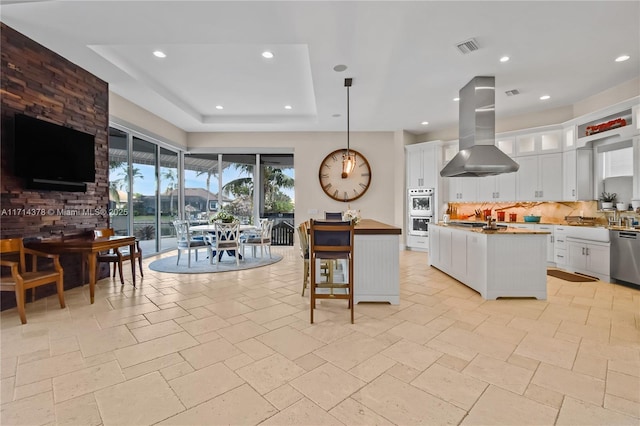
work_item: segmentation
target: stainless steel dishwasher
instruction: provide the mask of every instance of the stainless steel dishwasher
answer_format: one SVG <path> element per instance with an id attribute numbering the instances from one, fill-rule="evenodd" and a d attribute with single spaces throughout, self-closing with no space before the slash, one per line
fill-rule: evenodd
<path id="1" fill-rule="evenodd" d="M 640 286 L 640 232 L 619 230 L 610 230 L 611 241 L 610 254 L 610 265 L 611 269 L 610 274 L 612 280 L 619 280 L 638 285 Z"/>

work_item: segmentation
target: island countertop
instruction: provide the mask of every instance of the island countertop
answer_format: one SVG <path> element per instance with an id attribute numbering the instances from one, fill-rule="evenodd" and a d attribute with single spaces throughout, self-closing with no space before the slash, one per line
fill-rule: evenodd
<path id="1" fill-rule="evenodd" d="M 434 225 L 452 228 L 459 230 L 482 234 L 492 235 L 497 234 L 515 234 L 524 235 L 528 234 L 532 235 L 537 234 L 550 234 L 550 231 L 527 229 L 515 228 L 511 227 L 501 228 L 489 230 L 485 230 L 479 227 L 460 226 L 455 224 L 450 223 L 446 224 L 442 222 L 437 223 L 439 224 L 432 224 Z"/>
<path id="2" fill-rule="evenodd" d="M 401 228 L 390 225 L 371 219 L 361 219 L 357 225 L 355 225 L 355 235 L 400 235 L 402 232 Z"/>

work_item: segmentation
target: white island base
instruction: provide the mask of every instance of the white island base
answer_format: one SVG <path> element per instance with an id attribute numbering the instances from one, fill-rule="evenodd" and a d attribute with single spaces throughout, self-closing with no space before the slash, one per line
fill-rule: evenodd
<path id="1" fill-rule="evenodd" d="M 546 254 L 546 242 L 548 233 L 508 228 L 507 230 L 495 232 L 483 232 L 477 229 L 463 228 L 451 226 L 429 225 L 429 264 L 446 273 L 479 293 L 485 299 L 494 300 L 500 297 L 533 297 L 543 300 L 547 298 Z"/>

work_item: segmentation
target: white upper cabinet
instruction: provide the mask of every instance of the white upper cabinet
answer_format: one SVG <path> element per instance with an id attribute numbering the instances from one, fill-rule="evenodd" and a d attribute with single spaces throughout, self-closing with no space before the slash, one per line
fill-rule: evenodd
<path id="1" fill-rule="evenodd" d="M 527 156 L 519 157 L 515 160 L 520 164 L 520 168 L 517 173 L 516 181 L 517 185 L 517 199 L 523 201 L 558 201 L 562 200 L 563 192 L 561 183 L 563 178 L 562 165 L 562 153 L 556 153 L 533 156 Z"/>
<path id="2" fill-rule="evenodd" d="M 516 179 L 517 173 L 505 173 L 499 175 L 476 178 L 478 187 L 477 188 L 477 201 L 486 202 L 495 202 L 516 201 Z"/>
<path id="3" fill-rule="evenodd" d="M 512 157 L 516 156 L 516 146 L 515 137 L 496 137 L 495 145 L 502 151 L 506 154 Z"/>
<path id="4" fill-rule="evenodd" d="M 409 145 L 405 147 L 406 151 L 407 187 L 412 188 L 420 187 L 433 188 L 437 187 L 439 169 L 437 167 L 437 155 L 439 146 L 437 142 L 428 142 L 419 144 Z"/>
<path id="5" fill-rule="evenodd" d="M 574 149 L 576 148 L 576 138 L 577 126 L 573 125 L 570 125 L 564 128 L 564 148 L 565 150 Z"/>
<path id="6" fill-rule="evenodd" d="M 583 201 L 592 200 L 596 198 L 593 187 L 593 150 L 584 148 L 582 149 L 570 150 L 563 152 L 563 159 L 562 163 L 563 171 L 563 195 L 562 199 L 565 201 Z"/>
<path id="7" fill-rule="evenodd" d="M 445 177 L 444 179 L 448 186 L 448 202 L 474 202 L 479 200 L 477 191 L 478 187 L 478 180 L 484 178 L 466 177 Z"/>
<path id="8" fill-rule="evenodd" d="M 523 134 L 516 136 L 515 141 L 516 155 L 518 156 L 542 154 L 561 151 L 563 147 L 562 140 L 563 133 L 561 129 L 553 129 L 547 131 Z"/>

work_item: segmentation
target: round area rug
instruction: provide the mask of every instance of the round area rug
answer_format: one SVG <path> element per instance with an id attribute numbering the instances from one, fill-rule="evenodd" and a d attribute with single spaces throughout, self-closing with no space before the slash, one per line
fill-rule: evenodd
<path id="1" fill-rule="evenodd" d="M 195 260 L 195 253 L 191 257 L 191 266 L 187 267 L 187 253 L 181 254 L 179 265 L 176 265 L 177 255 L 156 260 L 149 264 L 149 269 L 159 272 L 192 274 L 224 272 L 243 270 L 265 266 L 278 262 L 283 258 L 281 255 L 273 254 L 270 259 L 267 254 L 264 258 L 256 257 L 244 256 L 238 267 L 236 263 L 235 257 L 229 256 L 225 253 L 218 267 L 217 263 L 210 264 L 206 254 L 202 252 L 198 254 L 198 261 Z"/>

